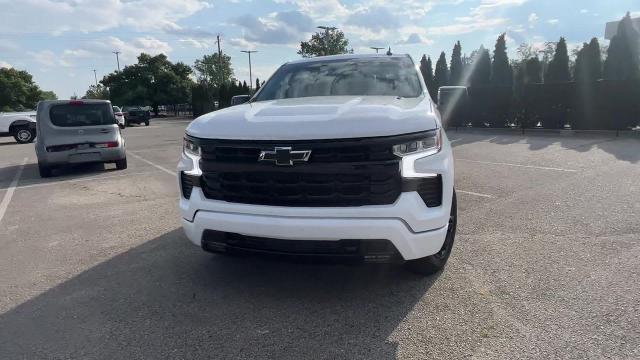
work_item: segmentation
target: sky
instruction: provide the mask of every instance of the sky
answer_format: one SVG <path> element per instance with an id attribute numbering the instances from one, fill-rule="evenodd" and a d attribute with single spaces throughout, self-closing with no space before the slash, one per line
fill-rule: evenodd
<path id="1" fill-rule="evenodd" d="M 482 45 L 492 50 L 497 35 L 506 31 L 510 56 L 516 56 L 515 50 L 521 42 L 540 46 L 547 41 L 557 41 L 561 35 L 566 38 L 571 49 L 594 37 L 603 39 L 606 22 L 618 20 L 629 10 L 635 16 L 640 16 L 640 0 L 306 0 L 0 0 L 0 67 L 11 67 L 29 71 L 42 89 L 52 90 L 62 99 L 76 94 L 82 96 L 94 81 L 94 68 L 99 80 L 105 75 L 116 70 L 116 57 L 113 51 L 120 51 L 120 67 L 135 63 L 138 53 L 166 54 L 171 61 L 180 61 L 192 66 L 196 59 L 216 51 L 215 36 L 220 33 L 222 50 L 231 56 L 236 78 L 249 81 L 248 56 L 240 50 L 258 50 L 252 57 L 253 76 L 265 80 L 282 63 L 299 58 L 296 53 L 300 42 L 309 39 L 318 26 L 334 26 L 345 32 L 355 53 L 372 53 L 371 46 L 391 47 L 393 53 L 409 53 L 417 61 L 424 54 L 436 57 L 445 50 L 448 59 L 455 41 L 461 41 L 463 52 L 468 54 Z"/>

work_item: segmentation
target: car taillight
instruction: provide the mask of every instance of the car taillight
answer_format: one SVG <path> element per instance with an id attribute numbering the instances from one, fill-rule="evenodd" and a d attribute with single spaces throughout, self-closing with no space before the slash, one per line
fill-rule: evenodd
<path id="1" fill-rule="evenodd" d="M 118 147 L 119 143 L 116 141 L 114 142 L 100 143 L 93 145 L 97 148 L 111 148 Z"/>

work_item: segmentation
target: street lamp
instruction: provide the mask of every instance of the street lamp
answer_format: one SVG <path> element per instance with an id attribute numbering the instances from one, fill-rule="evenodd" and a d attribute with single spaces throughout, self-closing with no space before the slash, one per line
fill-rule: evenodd
<path id="1" fill-rule="evenodd" d="M 385 48 L 383 47 L 370 47 L 370 49 L 372 49 L 376 51 L 376 53 L 379 53 L 379 50 L 383 50 Z"/>
<path id="2" fill-rule="evenodd" d="M 253 86 L 252 77 L 252 69 L 251 58 L 251 54 L 254 53 L 258 52 L 259 51 L 251 50 L 241 50 L 241 52 L 249 54 L 248 55 L 249 62 L 250 82 L 250 90 L 252 90 L 252 84 Z"/>

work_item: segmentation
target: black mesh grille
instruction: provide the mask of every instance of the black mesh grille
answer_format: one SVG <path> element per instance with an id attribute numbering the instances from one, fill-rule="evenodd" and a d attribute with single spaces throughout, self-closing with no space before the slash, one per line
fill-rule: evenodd
<path id="1" fill-rule="evenodd" d="M 357 206 L 394 203 L 401 191 L 399 172 L 397 162 L 384 165 L 372 165 L 360 167 L 357 172 L 349 173 L 332 172 L 322 173 L 283 170 L 279 171 L 273 166 L 269 166 L 269 171 L 236 171 L 206 172 L 202 177 L 202 188 L 206 198 L 222 200 L 230 202 L 282 206 Z"/>
<path id="2" fill-rule="evenodd" d="M 194 185 L 191 177 L 186 175 L 184 172 L 181 172 L 181 186 L 182 194 L 185 199 L 189 199 L 192 192 L 193 186 Z"/>

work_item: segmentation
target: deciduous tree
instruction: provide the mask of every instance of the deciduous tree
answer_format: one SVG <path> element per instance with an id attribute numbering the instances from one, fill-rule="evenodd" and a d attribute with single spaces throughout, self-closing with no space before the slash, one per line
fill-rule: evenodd
<path id="1" fill-rule="evenodd" d="M 18 70 L 11 68 L 0 68 L 0 111 L 22 111 L 35 109 L 37 102 L 41 100 L 52 100 L 57 98 L 54 92 L 48 91 L 42 91 L 34 81 L 32 75 L 26 71 L 22 70 Z"/>
<path id="2" fill-rule="evenodd" d="M 300 43 L 300 48 L 297 53 L 303 57 L 308 57 L 333 55 L 350 53 L 354 51 L 348 49 L 349 43 L 343 32 L 337 29 L 333 29 L 329 28 L 324 31 L 313 34 L 310 40 Z"/>

